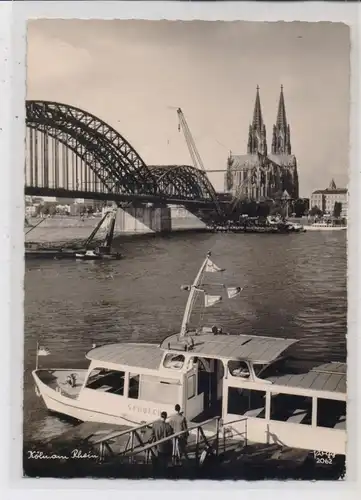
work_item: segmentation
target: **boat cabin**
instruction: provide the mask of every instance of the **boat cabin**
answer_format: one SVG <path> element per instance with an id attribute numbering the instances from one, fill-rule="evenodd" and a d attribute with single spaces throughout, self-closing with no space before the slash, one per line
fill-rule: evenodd
<path id="1" fill-rule="evenodd" d="M 91 362 L 86 380 L 79 395 L 79 402 L 89 407 L 96 399 L 100 408 L 112 408 L 112 414 L 124 415 L 133 423 L 152 421 L 159 417 L 162 410 L 172 415 L 176 402 L 180 405 L 189 421 L 203 421 L 217 415 L 222 417 L 226 430 L 237 439 L 244 435 L 249 441 L 282 444 L 286 446 L 345 454 L 346 398 L 346 380 L 345 365 L 341 363 L 328 363 L 305 373 L 284 373 L 284 364 L 286 360 L 285 351 L 298 341 L 287 339 L 256 336 L 215 334 L 212 330 L 203 329 L 202 333 L 189 335 L 180 340 L 178 335 L 169 336 L 158 346 L 151 344 L 114 344 L 95 348 L 86 355 Z"/>

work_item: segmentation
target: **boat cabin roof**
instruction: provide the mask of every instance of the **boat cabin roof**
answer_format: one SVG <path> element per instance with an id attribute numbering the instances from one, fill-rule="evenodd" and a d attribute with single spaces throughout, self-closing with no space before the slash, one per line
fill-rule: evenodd
<path id="1" fill-rule="evenodd" d="M 148 369 L 158 369 L 164 353 L 159 347 L 158 345 L 152 344 L 119 343 L 115 344 L 110 344 L 94 348 L 86 354 L 86 358 L 92 361 L 106 362 L 116 364 L 134 367 L 142 367 Z"/>
<path id="2" fill-rule="evenodd" d="M 197 335 L 190 334 L 190 336 L 186 337 L 180 342 L 177 335 L 173 335 L 165 339 L 161 344 L 161 348 L 167 350 L 182 351 L 183 353 L 187 344 L 188 350 L 194 355 L 202 357 L 224 358 L 235 360 L 247 360 L 254 363 L 268 364 L 278 358 L 286 349 L 297 342 L 299 340 L 291 339 L 247 335 L 201 334 Z"/>
<path id="3" fill-rule="evenodd" d="M 292 387 L 296 387 L 321 391 L 325 391 L 342 393 L 346 393 L 346 363 L 341 363 L 331 362 L 315 367 L 307 373 L 268 377 L 267 379 L 278 385 L 282 385 Z"/>

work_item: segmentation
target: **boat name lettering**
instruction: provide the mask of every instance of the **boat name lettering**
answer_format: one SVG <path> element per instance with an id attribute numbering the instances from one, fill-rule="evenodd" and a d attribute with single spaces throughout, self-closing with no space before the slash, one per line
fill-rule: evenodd
<path id="1" fill-rule="evenodd" d="M 136 405 L 129 404 L 128 407 L 129 411 L 137 412 L 140 413 L 153 415 L 158 416 L 160 415 L 160 410 L 155 408 L 145 407 L 140 406 Z"/>

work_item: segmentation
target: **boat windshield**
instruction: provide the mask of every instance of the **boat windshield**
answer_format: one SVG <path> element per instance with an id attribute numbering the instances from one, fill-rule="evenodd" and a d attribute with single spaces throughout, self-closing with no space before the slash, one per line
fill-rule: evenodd
<path id="1" fill-rule="evenodd" d="M 285 371 L 286 357 L 269 364 L 254 364 L 253 367 L 255 375 L 259 378 L 266 379 L 270 377 L 278 376 L 284 373 Z"/>
<path id="2" fill-rule="evenodd" d="M 100 368 L 93 369 L 88 378 L 86 384 L 86 388 L 102 392 L 105 392 L 120 395 L 124 395 L 124 388 L 125 372 L 121 371 L 112 370 Z"/>

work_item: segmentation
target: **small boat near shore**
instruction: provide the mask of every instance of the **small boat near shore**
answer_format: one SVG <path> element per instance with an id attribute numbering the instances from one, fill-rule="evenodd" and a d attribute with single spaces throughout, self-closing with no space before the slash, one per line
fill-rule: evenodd
<path id="1" fill-rule="evenodd" d="M 307 231 L 338 231 L 347 230 L 347 224 L 345 219 L 322 218 L 322 219 L 314 221 L 312 224 L 304 226 Z"/>
<path id="2" fill-rule="evenodd" d="M 289 349 L 299 340 L 258 335 L 228 335 L 218 326 L 191 326 L 191 315 L 198 298 L 202 299 L 206 308 L 241 295 L 243 289 L 238 286 L 229 287 L 222 283 L 208 283 L 209 272 L 222 274 L 223 270 L 213 262 L 209 253 L 202 264 L 192 285 L 185 285 L 181 288 L 189 292 L 180 332 L 171 333 L 159 344 L 125 342 L 93 347 L 86 355 L 89 365 L 87 369 L 38 368 L 38 356 L 52 354 L 45 348 L 37 348 L 36 368 L 32 373 L 37 394 L 42 398 L 48 410 L 68 416 L 84 422 L 95 422 L 133 427 L 156 420 L 163 410 L 172 415 L 175 404 L 179 404 L 189 422 L 205 422 L 215 416 L 221 417 L 224 428 L 236 439 L 254 443 L 278 444 L 282 446 L 345 456 L 346 447 L 346 365 L 342 363 L 322 362 L 307 368 L 295 369 L 290 362 Z M 208 431 L 214 434 L 214 429 Z"/>

